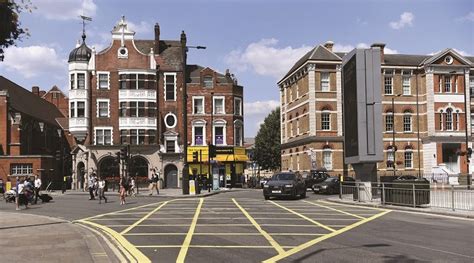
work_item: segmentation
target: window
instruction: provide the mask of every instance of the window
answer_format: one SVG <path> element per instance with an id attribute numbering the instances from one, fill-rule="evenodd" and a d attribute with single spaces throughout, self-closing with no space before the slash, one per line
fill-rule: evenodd
<path id="1" fill-rule="evenodd" d="M 53 99 L 57 99 L 58 97 L 58 92 L 52 92 L 52 97 Z"/>
<path id="2" fill-rule="evenodd" d="M 76 117 L 85 117 L 85 102 L 77 102 L 77 113 Z"/>
<path id="3" fill-rule="evenodd" d="M 242 99 L 240 98 L 234 98 L 234 115 L 236 115 L 241 116 L 242 114 Z"/>
<path id="4" fill-rule="evenodd" d="M 148 102 L 148 117 L 156 117 L 156 103 L 154 102 Z"/>
<path id="5" fill-rule="evenodd" d="M 392 78 L 393 71 L 391 70 L 385 70 L 384 75 L 384 94 L 389 95 L 393 95 L 393 76 Z"/>
<path id="6" fill-rule="evenodd" d="M 194 139 L 194 145 L 204 145 L 204 127 L 202 126 L 194 126 L 194 136 L 193 141 Z"/>
<path id="7" fill-rule="evenodd" d="M 107 73 L 98 73 L 98 89 L 109 89 L 109 74 Z"/>
<path id="8" fill-rule="evenodd" d="M 156 131 L 154 130 L 147 130 L 148 136 L 148 143 L 151 144 L 155 144 L 156 140 Z"/>
<path id="9" fill-rule="evenodd" d="M 330 149 L 324 149 L 323 152 L 323 167 L 327 169 L 328 170 L 332 170 L 332 153 Z"/>
<path id="10" fill-rule="evenodd" d="M 175 151 L 175 141 L 173 140 L 166 140 L 166 152 L 169 153 L 174 153 Z"/>
<path id="11" fill-rule="evenodd" d="M 168 101 L 175 101 L 176 99 L 176 75 L 174 74 L 166 74 L 165 72 L 165 100 Z"/>
<path id="12" fill-rule="evenodd" d="M 453 129 L 453 115 L 451 107 L 446 110 L 445 119 L 445 130 L 452 131 Z"/>
<path id="13" fill-rule="evenodd" d="M 140 102 L 139 100 L 137 109 L 138 111 L 138 117 L 146 117 L 145 112 L 145 102 L 141 101 Z"/>
<path id="14" fill-rule="evenodd" d="M 407 114 L 407 112 L 403 117 L 403 126 L 404 132 L 411 132 L 412 130 L 412 118 L 411 114 Z"/>
<path id="15" fill-rule="evenodd" d="M 120 77 L 119 84 L 120 82 L 119 89 L 127 89 L 129 83 L 127 81 L 127 75 L 125 74 L 121 74 Z"/>
<path id="16" fill-rule="evenodd" d="M 145 131 L 144 129 L 140 129 L 139 131 L 138 129 L 138 144 L 142 145 L 145 144 Z"/>
<path id="17" fill-rule="evenodd" d="M 204 76 L 203 79 L 203 84 L 204 88 L 213 88 L 213 77 L 211 76 Z"/>
<path id="18" fill-rule="evenodd" d="M 300 127 L 298 115 L 296 117 L 296 134 L 299 135 L 300 133 Z"/>
<path id="19" fill-rule="evenodd" d="M 10 175 L 15 176 L 25 176 L 32 175 L 33 173 L 33 168 L 32 164 L 11 164 L 10 169 Z"/>
<path id="20" fill-rule="evenodd" d="M 410 78 L 409 76 L 403 76 L 402 79 L 402 85 L 403 91 L 403 95 L 411 95 L 411 91 Z"/>
<path id="21" fill-rule="evenodd" d="M 68 117 L 73 118 L 75 117 L 75 104 L 74 102 L 70 102 L 70 116 Z"/>
<path id="22" fill-rule="evenodd" d="M 321 129 L 324 130 L 331 130 L 330 117 L 330 113 L 328 112 L 323 112 L 321 115 Z"/>
<path id="23" fill-rule="evenodd" d="M 214 110 L 214 114 L 225 114 L 225 105 L 224 98 L 222 97 L 215 97 L 213 98 Z"/>
<path id="24" fill-rule="evenodd" d="M 85 89 L 85 74 L 83 73 L 78 73 L 77 76 L 77 83 L 78 89 Z"/>
<path id="25" fill-rule="evenodd" d="M 133 117 L 137 117 L 137 102 L 129 102 L 130 115 L 128 116 Z"/>
<path id="26" fill-rule="evenodd" d="M 444 76 L 444 92 L 448 92 L 447 93 L 451 92 L 451 80 L 450 76 Z"/>
<path id="27" fill-rule="evenodd" d="M 165 116 L 164 120 L 165 118 L 165 124 L 167 128 L 174 128 L 176 125 L 177 119 L 176 121 L 176 117 L 173 113 L 169 113 Z"/>
<path id="28" fill-rule="evenodd" d="M 138 140 L 137 136 L 138 134 L 138 130 L 130 130 L 130 144 L 133 145 L 137 145 Z"/>
<path id="29" fill-rule="evenodd" d="M 108 129 L 95 129 L 95 145 L 112 145 L 112 132 L 111 128 L 106 128 Z"/>
<path id="30" fill-rule="evenodd" d="M 474 136 L 474 113 L 471 113 L 471 132 Z"/>
<path id="31" fill-rule="evenodd" d="M 473 97 L 474 97 L 474 77 L 471 77 L 469 81 L 470 92 L 470 96 Z"/>
<path id="32" fill-rule="evenodd" d="M 120 118 L 121 117 L 126 117 L 127 115 L 127 102 L 120 102 L 119 111 Z"/>
<path id="33" fill-rule="evenodd" d="M 411 150 L 410 148 L 410 150 L 406 150 L 404 154 L 405 162 L 405 168 L 413 168 L 413 154 Z"/>
<path id="34" fill-rule="evenodd" d="M 128 142 L 127 137 L 127 130 L 120 130 L 120 143 L 122 144 L 126 144 Z"/>
<path id="35" fill-rule="evenodd" d="M 390 148 L 388 152 L 387 150 L 387 168 L 393 168 L 394 166 L 394 152 L 392 147 L 391 150 Z"/>
<path id="36" fill-rule="evenodd" d="M 193 97 L 193 114 L 204 114 L 204 97 Z"/>
<path id="37" fill-rule="evenodd" d="M 155 89 L 156 87 L 156 78 L 155 74 L 149 73 L 119 73 L 119 89 Z"/>
<path id="38" fill-rule="evenodd" d="M 322 72 L 321 75 L 321 90 L 324 91 L 330 91 L 330 80 L 329 76 L 330 76 L 328 72 Z"/>
<path id="39" fill-rule="evenodd" d="M 214 144 L 217 145 L 225 145 L 225 136 L 224 131 L 225 127 L 223 126 L 215 126 L 214 129 Z"/>
<path id="40" fill-rule="evenodd" d="M 75 89 L 75 74 L 70 74 L 70 87 L 71 91 L 73 89 Z"/>
<path id="41" fill-rule="evenodd" d="M 235 127 L 234 135 L 235 139 L 235 146 L 242 146 L 242 126 L 240 124 L 236 124 Z"/>
<path id="42" fill-rule="evenodd" d="M 394 118 L 394 116 L 392 112 L 390 112 L 385 116 L 385 120 L 386 132 L 393 132 Z"/>
<path id="43" fill-rule="evenodd" d="M 107 100 L 97 100 L 97 117 L 110 117 L 109 114 L 109 101 Z"/>

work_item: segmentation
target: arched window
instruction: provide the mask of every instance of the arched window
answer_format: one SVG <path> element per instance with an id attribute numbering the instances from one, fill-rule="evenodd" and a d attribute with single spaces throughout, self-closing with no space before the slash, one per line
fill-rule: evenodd
<path id="1" fill-rule="evenodd" d="M 299 119 L 299 115 L 300 114 L 296 113 L 296 135 L 299 135 L 300 131 Z"/>
<path id="2" fill-rule="evenodd" d="M 385 116 L 385 120 L 386 132 L 393 132 L 394 126 L 394 116 L 392 111 L 387 111 Z"/>
<path id="3" fill-rule="evenodd" d="M 439 124 L 440 130 L 443 130 L 443 110 L 440 110 L 439 115 Z"/>
<path id="4" fill-rule="evenodd" d="M 412 116 L 411 112 L 405 111 L 403 118 L 403 126 L 404 132 L 411 132 L 412 130 Z"/>
<path id="5" fill-rule="evenodd" d="M 192 123 L 192 145 L 206 145 L 207 140 L 206 139 L 206 121 L 204 120 L 194 120 Z"/>
<path id="6" fill-rule="evenodd" d="M 213 136 L 214 136 L 213 140 L 213 144 L 216 145 L 227 145 L 226 136 L 226 121 L 224 120 L 215 120 L 213 124 Z"/>
<path id="7" fill-rule="evenodd" d="M 325 146 L 323 149 L 323 167 L 327 169 L 328 170 L 332 170 L 332 150 L 329 146 Z"/>
<path id="8" fill-rule="evenodd" d="M 413 152 L 411 147 L 407 147 L 405 150 L 404 155 L 404 167 L 409 169 L 413 168 Z"/>
<path id="9" fill-rule="evenodd" d="M 450 108 L 449 107 L 446 111 L 445 118 L 445 130 L 452 131 L 453 129 L 453 110 Z"/>
<path id="10" fill-rule="evenodd" d="M 331 126 L 330 113 L 329 111 L 323 111 L 321 114 L 321 129 L 324 130 L 331 130 Z"/>

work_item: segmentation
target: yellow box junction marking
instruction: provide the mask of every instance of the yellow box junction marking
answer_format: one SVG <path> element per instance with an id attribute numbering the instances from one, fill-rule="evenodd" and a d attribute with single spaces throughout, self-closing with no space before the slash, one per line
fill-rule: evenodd
<path id="1" fill-rule="evenodd" d="M 320 242 L 338 235 L 357 227 L 363 224 L 373 220 L 386 214 L 390 212 L 390 210 L 381 210 L 384 211 L 371 217 L 364 219 L 353 224 L 340 229 L 305 243 L 289 250 L 284 253 L 275 256 L 262 262 L 265 263 L 276 262 L 280 260 L 288 257 L 310 247 Z"/>
<path id="2" fill-rule="evenodd" d="M 360 219 L 364 219 L 366 218 L 355 214 L 354 214 L 340 210 L 327 206 L 304 200 L 303 202 L 304 202 L 321 207 L 331 210 L 336 211 L 340 213 L 355 217 Z"/>
<path id="3" fill-rule="evenodd" d="M 191 242 L 196 226 L 199 215 L 204 199 L 200 197 L 199 203 L 198 205 L 190 227 L 185 239 L 182 245 L 178 256 L 176 262 L 184 262 L 185 258 Z"/>
<path id="4" fill-rule="evenodd" d="M 125 234 L 141 223 L 149 217 L 160 209 L 164 206 L 170 202 L 168 201 L 165 202 L 153 210 L 137 221 L 128 227 L 119 234 L 123 235 Z"/>
<path id="5" fill-rule="evenodd" d="M 290 209 L 272 201 L 268 201 L 275 205 L 283 209 L 300 217 L 308 221 L 325 229 L 332 232 L 335 232 L 336 230 L 332 228 L 318 222 L 308 217 Z"/>
<path id="6" fill-rule="evenodd" d="M 239 204 L 233 197 L 232 199 L 235 204 L 242 212 L 254 226 L 269 242 L 275 249 L 279 254 L 283 253 L 285 252 L 283 248 L 264 230 L 261 227 L 255 220 L 255 219 L 251 217 L 249 213 L 241 206 Z"/>

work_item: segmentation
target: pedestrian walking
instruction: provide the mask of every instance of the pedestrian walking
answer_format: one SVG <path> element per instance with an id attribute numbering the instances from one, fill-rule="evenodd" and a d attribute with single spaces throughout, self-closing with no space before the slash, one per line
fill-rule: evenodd
<path id="1" fill-rule="evenodd" d="M 149 189 L 150 187 L 150 191 L 149 195 L 151 196 L 153 193 L 153 189 L 156 189 L 157 195 L 159 195 L 158 183 L 159 179 L 159 175 L 160 174 L 156 173 L 155 169 L 152 169 L 152 174 L 150 180 L 150 184 Z"/>
<path id="2" fill-rule="evenodd" d="M 129 185 L 128 179 L 123 176 L 120 179 L 119 186 L 120 184 L 120 203 L 121 205 L 125 205 L 126 204 L 125 200 L 125 196 L 128 189 Z"/>
<path id="3" fill-rule="evenodd" d="M 34 186 L 34 193 L 35 197 L 34 200 L 34 204 L 37 204 L 37 201 L 39 197 L 40 190 L 42 183 L 42 182 L 39 176 L 37 175 L 35 175 Z"/>
<path id="4" fill-rule="evenodd" d="M 89 200 L 95 200 L 94 190 L 95 182 L 95 178 L 93 174 L 91 174 L 90 178 L 89 176 L 88 184 L 88 188 L 90 196 Z"/>
<path id="5" fill-rule="evenodd" d="M 34 194 L 34 186 L 30 180 L 29 176 L 28 178 L 27 176 L 24 182 L 24 189 L 23 191 L 25 195 L 26 201 L 28 203 L 29 203 L 33 204 Z"/>
<path id="6" fill-rule="evenodd" d="M 136 184 L 136 182 L 134 177 L 131 177 L 130 182 L 129 191 L 128 195 L 130 196 L 134 196 L 135 198 L 136 194 L 135 190 Z"/>
<path id="7" fill-rule="evenodd" d="M 98 195 L 98 183 L 99 179 L 97 175 L 97 174 L 94 173 L 94 194 L 96 198 Z"/>
<path id="8" fill-rule="evenodd" d="M 15 210 L 20 210 L 19 206 L 21 205 L 25 205 L 25 208 L 28 208 L 28 201 L 25 194 L 25 181 L 22 177 L 17 185 L 17 190 L 18 198 L 17 209 Z"/>
<path id="9" fill-rule="evenodd" d="M 69 178 L 65 175 L 66 176 L 63 176 L 62 190 L 62 194 L 64 194 L 66 192 L 67 182 L 67 178 Z"/>
<path id="10" fill-rule="evenodd" d="M 3 199 L 5 199 L 5 185 L 2 179 L 0 179 L 0 194 Z"/>
<path id="11" fill-rule="evenodd" d="M 107 198 L 105 196 L 105 189 L 106 183 L 103 177 L 101 177 L 98 182 L 98 190 L 99 200 L 99 204 L 101 204 L 101 200 L 104 199 L 105 203 L 107 203 Z"/>

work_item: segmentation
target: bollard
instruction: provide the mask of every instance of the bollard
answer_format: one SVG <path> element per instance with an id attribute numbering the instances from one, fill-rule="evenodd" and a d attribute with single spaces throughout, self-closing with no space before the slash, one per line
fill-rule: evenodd
<path id="1" fill-rule="evenodd" d="M 416 208 L 416 195 L 415 188 L 415 184 L 412 185 L 413 193 L 413 207 Z"/>
<path id="2" fill-rule="evenodd" d="M 343 192 L 342 182 L 340 182 L 340 187 L 339 196 L 342 201 L 342 190 Z"/>
<path id="3" fill-rule="evenodd" d="M 452 202 L 452 210 L 455 211 L 455 207 L 454 192 L 454 185 L 451 185 L 451 189 L 452 195 L 451 194 Z"/>
<path id="4" fill-rule="evenodd" d="M 385 190 L 384 183 L 382 183 L 382 205 L 385 205 Z"/>
<path id="5" fill-rule="evenodd" d="M 358 202 L 360 202 L 360 183 L 356 183 L 357 185 L 357 194 Z"/>

